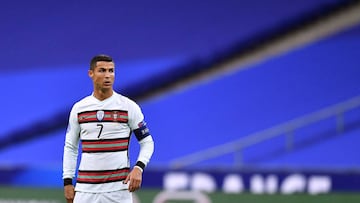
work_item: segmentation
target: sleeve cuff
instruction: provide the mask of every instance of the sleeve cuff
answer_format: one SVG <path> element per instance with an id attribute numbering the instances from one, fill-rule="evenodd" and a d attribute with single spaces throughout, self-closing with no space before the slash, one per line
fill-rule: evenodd
<path id="1" fill-rule="evenodd" d="M 72 185 L 73 183 L 72 184 L 72 179 L 70 178 L 65 178 L 64 180 L 63 178 L 64 186 L 68 185 Z"/>
<path id="2" fill-rule="evenodd" d="M 137 167 L 138 167 L 143 171 L 145 168 L 145 164 L 143 162 L 139 161 L 137 161 L 135 165 Z"/>

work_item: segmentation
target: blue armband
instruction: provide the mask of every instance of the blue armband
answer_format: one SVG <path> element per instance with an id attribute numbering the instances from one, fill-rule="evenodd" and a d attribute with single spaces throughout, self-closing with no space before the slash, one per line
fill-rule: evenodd
<path id="1" fill-rule="evenodd" d="M 133 131 L 138 141 L 139 141 L 150 135 L 149 129 L 147 127 L 145 121 L 142 121 L 138 124 L 139 128 L 138 128 Z"/>

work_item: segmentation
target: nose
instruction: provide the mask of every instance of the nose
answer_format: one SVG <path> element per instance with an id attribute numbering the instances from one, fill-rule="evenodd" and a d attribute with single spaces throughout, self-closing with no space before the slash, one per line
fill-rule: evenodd
<path id="1" fill-rule="evenodd" d="M 110 77 L 112 73 L 109 72 L 111 71 L 106 71 L 105 73 L 105 77 L 107 78 L 111 78 Z"/>

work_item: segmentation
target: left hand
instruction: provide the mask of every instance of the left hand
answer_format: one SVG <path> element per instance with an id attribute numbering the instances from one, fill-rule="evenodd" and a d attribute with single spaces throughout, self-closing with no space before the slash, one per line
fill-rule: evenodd
<path id="1" fill-rule="evenodd" d="M 139 189 L 141 185 L 142 179 L 142 172 L 139 168 L 135 167 L 134 167 L 130 173 L 129 173 L 127 177 L 124 181 L 124 184 L 128 184 L 126 183 L 130 182 L 129 187 L 130 188 L 128 188 L 130 192 L 133 192 Z"/>

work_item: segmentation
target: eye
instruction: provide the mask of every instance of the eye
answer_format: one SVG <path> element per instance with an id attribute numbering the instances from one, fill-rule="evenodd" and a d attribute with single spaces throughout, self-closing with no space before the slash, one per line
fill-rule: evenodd
<path id="1" fill-rule="evenodd" d="M 114 69 L 109 69 L 109 72 L 112 73 L 114 72 Z"/>

